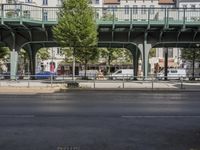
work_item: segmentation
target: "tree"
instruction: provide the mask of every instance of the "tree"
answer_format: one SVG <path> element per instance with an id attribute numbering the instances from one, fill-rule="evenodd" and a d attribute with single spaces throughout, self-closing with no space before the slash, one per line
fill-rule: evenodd
<path id="1" fill-rule="evenodd" d="M 131 57 L 132 57 L 130 53 L 127 52 L 127 50 L 120 48 L 108 48 L 106 49 L 101 49 L 101 56 L 106 58 L 107 60 L 108 70 L 108 74 L 110 74 L 110 66 L 112 62 L 118 58 L 121 58 L 119 57 L 124 58 L 122 57 L 128 58 L 126 59 L 128 63 L 129 62 L 131 61 Z"/>
<path id="2" fill-rule="evenodd" d="M 106 13 L 102 16 L 102 20 L 105 21 L 114 21 L 112 20 L 117 21 L 118 20 L 116 16 L 111 13 Z"/>
<path id="3" fill-rule="evenodd" d="M 19 62 L 22 62 L 18 64 L 18 66 L 20 73 L 23 73 L 25 71 L 26 73 L 26 67 L 27 69 L 29 73 L 29 67 L 28 69 L 29 65 L 27 67 L 26 64 L 26 63 L 29 58 L 27 51 L 23 49 L 21 49 L 18 54 L 19 54 L 19 60 L 22 60 Z"/>
<path id="4" fill-rule="evenodd" d="M 0 47 L 0 59 L 4 59 L 8 54 L 9 56 L 9 48 L 5 47 Z"/>
<path id="5" fill-rule="evenodd" d="M 93 14 L 94 14 L 93 10 L 92 9 L 89 5 L 88 0 L 64 0 L 63 5 L 63 6 L 59 15 L 58 25 L 56 25 L 53 29 L 53 33 L 56 40 L 62 47 L 70 47 L 70 48 L 73 52 L 74 57 L 73 62 L 73 78 L 75 74 L 75 58 L 76 54 L 80 54 L 80 53 L 76 51 L 81 51 L 85 48 L 95 46 L 97 42 L 97 30 L 96 25 Z M 84 47 L 81 50 L 80 47 Z"/>
<path id="6" fill-rule="evenodd" d="M 37 57 L 41 59 L 42 61 L 45 60 L 49 59 L 50 57 L 50 56 L 49 52 L 47 48 L 43 48 L 39 49 L 39 50 L 37 54 Z"/>
<path id="7" fill-rule="evenodd" d="M 4 64 L 1 64 L 1 59 L 3 63 L 5 61 L 6 61 L 8 55 L 9 58 L 9 50 L 10 52 L 9 48 L 5 47 L 0 47 L 0 71 L 2 71 L 2 65 Z"/>
<path id="8" fill-rule="evenodd" d="M 195 61 L 198 60 L 199 62 L 200 58 L 200 49 L 198 48 L 199 49 L 192 48 L 188 49 L 190 48 L 186 49 L 182 49 L 181 57 L 186 60 L 188 60 L 192 61 L 192 79 L 194 80 L 195 79 L 194 74 L 195 70 L 194 72 L 195 65 Z"/>
<path id="9" fill-rule="evenodd" d="M 149 57 L 152 58 L 152 57 L 156 57 L 156 48 L 152 48 L 149 53 Z"/>
<path id="10" fill-rule="evenodd" d="M 96 47 L 93 47 L 89 48 L 83 48 L 80 50 L 78 50 L 76 54 L 78 61 L 83 62 L 85 70 L 85 77 L 86 79 L 86 75 L 87 65 L 90 60 L 91 61 L 96 60 L 99 56 L 99 51 Z"/>

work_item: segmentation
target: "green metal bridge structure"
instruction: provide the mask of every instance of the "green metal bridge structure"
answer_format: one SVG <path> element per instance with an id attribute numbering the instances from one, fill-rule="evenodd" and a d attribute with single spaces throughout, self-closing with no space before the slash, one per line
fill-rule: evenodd
<path id="1" fill-rule="evenodd" d="M 166 48 L 171 47 L 176 48 L 198 48 L 200 43 L 200 9 L 168 8 L 136 8 L 138 9 L 130 8 L 109 8 L 105 7 L 103 8 L 93 8 L 98 31 L 98 47 L 128 48 L 133 55 L 133 66 L 135 69 L 134 73 L 137 77 L 138 60 L 141 55 L 142 58 L 143 77 L 148 77 L 148 56 L 151 48 Z M 38 50 L 43 47 L 57 47 L 59 46 L 53 38 L 52 27 L 58 23 L 58 14 L 61 8 L 57 7 L 42 7 L 24 4 L 0 4 L 0 46 L 9 47 L 11 51 L 11 76 L 16 74 L 17 54 L 23 47 L 28 53 L 31 63 L 31 73 L 35 75 L 35 57 Z"/>

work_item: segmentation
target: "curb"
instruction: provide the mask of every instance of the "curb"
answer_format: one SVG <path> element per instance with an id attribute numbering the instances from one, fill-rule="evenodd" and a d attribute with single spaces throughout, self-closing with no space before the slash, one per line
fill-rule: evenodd
<path id="1" fill-rule="evenodd" d="M 168 92 L 172 93 L 177 92 L 200 92 L 200 89 L 179 89 L 161 88 L 157 88 L 153 89 L 149 88 L 94 88 L 75 88 L 57 87 L 0 87 L 0 95 L 5 94 L 37 94 L 60 93 L 64 93 L 68 91 L 124 91 L 141 92 L 149 92 L 153 93 L 162 92 Z"/>

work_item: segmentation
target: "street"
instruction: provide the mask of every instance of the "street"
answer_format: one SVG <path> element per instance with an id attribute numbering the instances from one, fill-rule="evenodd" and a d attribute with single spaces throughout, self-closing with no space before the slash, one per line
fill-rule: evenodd
<path id="1" fill-rule="evenodd" d="M 200 92 L 175 92 L 161 91 L 157 92 L 145 91 L 133 91 L 129 90 L 125 91 L 99 90 L 69 90 L 64 93 L 32 94 L 27 94 L 23 95 L 17 94 L 0 94 L 0 150 L 200 150 Z"/>

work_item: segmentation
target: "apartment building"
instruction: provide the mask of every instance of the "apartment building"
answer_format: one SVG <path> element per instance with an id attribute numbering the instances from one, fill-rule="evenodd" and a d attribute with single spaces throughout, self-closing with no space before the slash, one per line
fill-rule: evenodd
<path id="1" fill-rule="evenodd" d="M 177 0 L 176 2 L 176 6 L 180 8 L 200 8 L 200 1 L 198 0 Z"/>
<path id="2" fill-rule="evenodd" d="M 176 7 L 176 3 L 175 0 L 160 0 L 158 1 L 159 7 L 164 8 L 172 8 Z"/>

